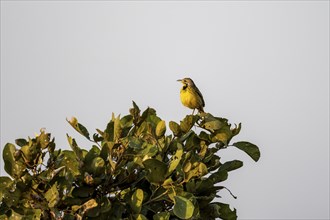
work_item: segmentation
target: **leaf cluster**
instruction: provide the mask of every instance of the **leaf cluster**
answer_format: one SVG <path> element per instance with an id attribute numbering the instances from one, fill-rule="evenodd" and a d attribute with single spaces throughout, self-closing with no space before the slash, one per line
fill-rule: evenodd
<path id="1" fill-rule="evenodd" d="M 187 115 L 179 124 L 171 120 L 167 128 L 165 121 L 158 117 L 154 109 L 148 107 L 143 113 L 133 101 L 133 107 L 128 115 L 122 117 L 114 115 L 104 130 L 96 129 L 96 133 L 91 136 L 88 130 L 74 117 L 67 121 L 75 130 L 91 142 L 91 147 L 88 151 L 80 147 L 74 138 L 67 135 L 68 142 L 72 150 L 55 150 L 55 143 L 50 134 L 42 130 L 36 138 L 16 139 L 16 145 L 9 143 L 4 146 L 3 157 L 6 171 L 10 177 L 0 177 L 0 218 L 49 219 L 152 219 L 156 220 L 181 219 L 237 219 L 236 209 L 231 209 L 228 204 L 213 202 L 220 190 L 228 190 L 222 184 L 228 177 L 228 173 L 243 166 L 243 162 L 238 160 L 224 162 L 220 161 L 219 151 L 228 147 L 235 147 L 247 153 L 253 160 L 258 161 L 260 156 L 260 152 L 257 146 L 248 142 L 238 142 L 230 144 L 231 139 L 240 132 L 241 124 L 233 126 L 224 118 L 216 117 L 208 113 L 203 113 L 199 115 Z M 169 127 L 171 134 L 166 134 Z"/>

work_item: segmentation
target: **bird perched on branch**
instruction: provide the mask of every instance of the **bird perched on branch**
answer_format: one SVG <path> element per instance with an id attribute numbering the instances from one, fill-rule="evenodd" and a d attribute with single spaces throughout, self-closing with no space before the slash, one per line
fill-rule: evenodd
<path id="1" fill-rule="evenodd" d="M 193 109 L 193 114 L 196 108 L 199 112 L 199 113 L 203 113 L 204 111 L 203 107 L 205 107 L 205 103 L 202 95 L 198 88 L 196 86 L 192 79 L 188 78 L 183 78 L 185 79 L 176 80 L 182 83 L 183 85 L 180 92 L 180 98 L 183 105 L 191 109 Z"/>

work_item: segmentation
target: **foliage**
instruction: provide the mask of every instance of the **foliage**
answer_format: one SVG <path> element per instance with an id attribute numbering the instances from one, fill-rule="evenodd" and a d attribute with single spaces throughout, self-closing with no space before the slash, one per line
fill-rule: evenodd
<path id="1" fill-rule="evenodd" d="M 233 127 L 228 123 L 227 119 L 213 116 L 208 113 L 197 115 L 188 115 L 179 123 L 172 121 L 168 123 L 172 134 L 166 136 L 166 123 L 157 116 L 154 109 L 148 108 L 141 114 L 139 107 L 133 101 L 133 106 L 130 110 L 130 114 L 123 117 L 113 115 L 105 130 L 99 130 L 91 136 L 87 129 L 74 117 L 68 121 L 76 131 L 91 141 L 92 145 L 88 151 L 79 147 L 75 139 L 67 134 L 67 138 L 72 150 L 56 150 L 54 138 L 43 130 L 35 138 L 21 139 L 16 140 L 16 146 L 9 143 L 3 148 L 4 169 L 11 177 L 0 176 L 0 219 L 14 218 L 19 219 L 24 216 L 24 219 L 152 219 L 156 220 L 181 219 L 237 219 L 236 209 L 231 209 L 228 204 L 213 201 L 219 191 L 227 188 L 219 184 L 226 180 L 230 171 L 240 168 L 244 162 L 237 160 L 225 162 L 220 162 L 219 151 L 228 147 L 235 147 L 247 153 L 253 160 L 258 161 L 260 154 L 258 147 L 248 142 L 237 142 L 230 145 L 231 139 L 240 132 L 241 124 Z"/>

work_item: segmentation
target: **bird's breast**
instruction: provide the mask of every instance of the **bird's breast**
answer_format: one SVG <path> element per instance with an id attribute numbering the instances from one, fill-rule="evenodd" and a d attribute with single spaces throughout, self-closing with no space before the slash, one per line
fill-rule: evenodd
<path id="1" fill-rule="evenodd" d="M 183 105 L 189 108 L 193 109 L 198 108 L 199 105 L 195 95 L 192 93 L 188 91 L 190 90 L 185 89 L 181 89 L 180 94 L 180 98 Z"/>

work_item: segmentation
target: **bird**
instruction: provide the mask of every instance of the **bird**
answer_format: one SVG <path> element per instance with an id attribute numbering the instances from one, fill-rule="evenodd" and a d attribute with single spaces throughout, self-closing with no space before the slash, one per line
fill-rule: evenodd
<path id="1" fill-rule="evenodd" d="M 193 114 L 192 112 L 193 115 L 196 108 L 199 112 L 200 113 L 204 113 L 205 102 L 201 93 L 197 87 L 194 82 L 191 78 L 183 78 L 183 79 L 176 80 L 180 82 L 184 85 L 183 86 L 180 91 L 180 98 L 183 105 L 191 109 L 193 109 Z"/>

